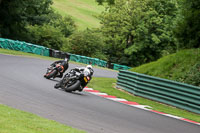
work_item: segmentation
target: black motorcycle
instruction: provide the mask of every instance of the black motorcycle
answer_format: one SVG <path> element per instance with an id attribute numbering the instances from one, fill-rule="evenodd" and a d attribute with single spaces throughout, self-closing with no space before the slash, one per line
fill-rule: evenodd
<path id="1" fill-rule="evenodd" d="M 54 78 L 58 75 L 59 75 L 60 72 L 64 70 L 63 66 L 59 65 L 61 64 L 57 64 L 54 66 L 50 66 L 48 69 L 47 67 L 47 71 L 45 75 L 43 76 L 48 79 L 53 78 Z"/>
<path id="2" fill-rule="evenodd" d="M 60 83 L 59 87 L 65 90 L 65 91 L 70 92 L 78 90 L 78 91 L 82 91 L 83 89 L 91 79 L 90 75 L 89 77 L 88 74 L 89 73 L 84 73 L 84 74 L 74 69 L 73 69 L 68 73 L 64 76 L 64 77 L 60 82 Z M 59 88 L 55 86 L 57 85 L 57 83 L 54 87 L 57 88 Z"/>

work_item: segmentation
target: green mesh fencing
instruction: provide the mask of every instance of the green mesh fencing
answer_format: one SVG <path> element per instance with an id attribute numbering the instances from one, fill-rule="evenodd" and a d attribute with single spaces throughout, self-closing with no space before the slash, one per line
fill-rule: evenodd
<path id="1" fill-rule="evenodd" d="M 116 70 L 125 70 L 130 69 L 130 67 L 123 65 L 116 64 L 112 63 L 113 65 L 113 69 Z"/>
<path id="2" fill-rule="evenodd" d="M 15 41 L 13 40 L 0 38 L 0 48 L 8 49 L 13 50 L 25 52 L 30 53 L 41 55 L 45 56 L 49 56 L 49 48 L 46 48 L 46 47 L 33 44 L 24 42 L 22 41 Z"/>
<path id="3" fill-rule="evenodd" d="M 63 58 L 67 55 L 66 54 L 62 52 L 57 50 L 53 50 L 45 47 L 43 46 L 33 44 L 21 41 L 17 41 L 8 39 L 0 38 L 0 48 L 8 49 L 13 50 L 19 51 L 36 54 L 45 56 L 49 56 L 57 58 Z M 95 65 L 102 67 L 108 67 L 108 65 L 107 61 L 101 60 L 97 58 L 93 58 L 79 55 L 74 54 L 70 54 L 70 60 L 81 63 Z M 114 70 L 126 70 L 130 68 L 130 67 L 123 65 L 116 64 L 112 64 Z"/>
<path id="4" fill-rule="evenodd" d="M 93 58 L 79 55 L 74 54 L 70 54 L 70 60 L 81 63 L 95 65 L 102 67 L 108 67 L 108 62 L 103 60 L 101 60 L 97 58 Z M 125 70 L 130 69 L 130 67 L 123 65 L 116 64 L 112 63 L 114 71 L 115 70 Z"/>

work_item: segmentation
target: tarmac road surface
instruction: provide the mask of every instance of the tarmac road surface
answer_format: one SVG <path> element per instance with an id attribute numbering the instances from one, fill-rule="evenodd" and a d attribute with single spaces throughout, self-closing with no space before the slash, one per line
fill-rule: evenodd
<path id="1" fill-rule="evenodd" d="M 59 79 L 49 80 L 43 78 L 43 74 L 46 72 L 46 68 L 53 62 L 40 59 L 6 55 L 0 54 L 0 103 L 25 111 L 33 113 L 45 118 L 58 121 L 59 122 L 88 132 L 89 133 L 200 133 L 200 126 L 164 116 L 129 106 L 113 101 L 85 92 L 68 93 L 64 91 L 52 88 Z M 104 77 L 117 78 L 117 72 L 115 71 L 95 68 L 94 76 L 99 77 Z M 70 68 L 74 68 L 76 65 L 70 64 Z"/>

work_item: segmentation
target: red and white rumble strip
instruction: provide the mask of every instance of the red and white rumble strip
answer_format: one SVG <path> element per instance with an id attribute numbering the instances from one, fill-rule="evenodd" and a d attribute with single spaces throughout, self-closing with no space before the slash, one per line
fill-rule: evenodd
<path id="1" fill-rule="evenodd" d="M 125 99 L 115 97 L 117 96 L 112 96 L 105 93 L 102 93 L 97 90 L 92 90 L 94 89 L 90 88 L 85 87 L 83 91 L 99 96 L 107 99 L 115 101 L 121 103 L 131 106 L 145 110 L 156 113 L 162 115 L 177 119 L 191 123 L 195 124 L 200 125 L 200 123 L 187 119 L 180 117 L 168 114 L 154 110 L 150 109 L 152 107 L 145 105 L 141 105 L 136 102 L 128 101 Z"/>

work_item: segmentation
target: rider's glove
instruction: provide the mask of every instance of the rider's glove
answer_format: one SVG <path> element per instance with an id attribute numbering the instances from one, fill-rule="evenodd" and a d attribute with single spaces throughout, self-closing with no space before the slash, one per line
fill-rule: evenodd
<path id="1" fill-rule="evenodd" d="M 83 78 L 84 76 L 85 75 L 81 73 L 80 76 L 80 78 Z"/>

